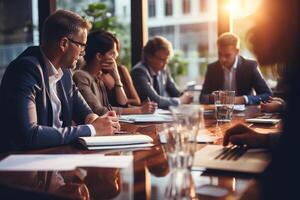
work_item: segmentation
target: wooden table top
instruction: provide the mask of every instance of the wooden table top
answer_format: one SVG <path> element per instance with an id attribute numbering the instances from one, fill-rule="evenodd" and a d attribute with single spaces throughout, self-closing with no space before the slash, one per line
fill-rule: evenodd
<path id="1" fill-rule="evenodd" d="M 89 151 L 76 144 L 62 146 L 44 149 L 22 152 L 11 152 L 26 154 L 32 153 L 37 154 L 91 154 L 100 153 L 111 154 L 134 155 L 134 160 L 133 165 L 124 169 L 98 168 L 80 168 L 72 171 L 62 172 L 56 171 L 6 172 L 0 172 L 0 197 L 7 193 L 11 197 L 17 196 L 26 199 L 40 199 L 44 198 L 55 199 L 163 199 L 166 187 L 169 183 L 170 173 L 166 154 L 160 142 L 157 134 L 162 128 L 162 124 L 149 123 L 147 124 L 125 124 L 121 124 L 122 130 L 130 132 L 139 132 L 151 136 L 154 140 L 155 147 L 142 150 L 130 151 Z M 239 199 L 242 197 L 247 197 L 251 199 L 256 199 L 258 194 L 256 187 L 255 189 L 256 175 L 215 171 L 191 171 L 196 191 L 206 188 L 210 188 L 214 191 L 207 194 L 198 193 L 199 199 Z M 239 123 L 244 123 L 245 118 L 254 117 L 262 114 L 258 106 L 248 106 L 245 112 L 235 112 L 231 122 L 216 125 L 216 121 L 213 112 L 204 112 L 205 128 L 215 134 L 222 136 L 227 129 L 232 126 Z M 278 125 L 271 125 L 273 126 L 253 127 L 262 130 L 273 131 L 279 129 Z M 222 144 L 222 137 L 214 143 L 218 144 Z M 207 110 L 212 109 L 212 106 L 203 106 Z M 203 147 L 206 144 L 199 144 L 199 148 Z M 1 159 L 7 155 L 0 155 Z"/>

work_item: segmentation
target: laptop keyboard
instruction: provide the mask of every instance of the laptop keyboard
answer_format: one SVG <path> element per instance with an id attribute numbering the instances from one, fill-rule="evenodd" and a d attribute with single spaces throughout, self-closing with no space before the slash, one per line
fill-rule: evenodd
<path id="1" fill-rule="evenodd" d="M 235 161 L 239 159 L 248 149 L 247 146 L 242 146 L 232 145 L 234 146 L 224 147 L 224 148 L 221 153 L 217 155 L 214 159 L 217 160 L 228 160 Z"/>

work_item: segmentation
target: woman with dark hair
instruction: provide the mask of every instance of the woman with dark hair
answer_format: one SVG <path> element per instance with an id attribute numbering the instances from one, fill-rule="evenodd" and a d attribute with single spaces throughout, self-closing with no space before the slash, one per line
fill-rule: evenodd
<path id="1" fill-rule="evenodd" d="M 228 130 L 224 137 L 224 146 L 230 142 L 239 145 L 243 144 L 267 147 L 273 147 L 273 157 L 272 162 L 262 177 L 262 188 L 263 194 L 260 198 L 267 199 L 298 199 L 299 194 L 298 190 L 299 178 L 299 171 L 300 167 L 298 159 L 299 155 L 299 144 L 300 136 L 299 132 L 300 96 L 300 62 L 299 58 L 300 52 L 300 0 L 264 0 L 256 14 L 256 23 L 249 35 L 249 40 L 252 45 L 252 49 L 256 56 L 259 63 L 263 66 L 274 64 L 285 64 L 286 70 L 284 77 L 286 104 L 283 121 L 283 131 L 279 137 L 275 137 L 271 134 L 267 135 L 259 134 L 253 130 L 243 125 L 238 125 Z M 273 144 L 277 140 L 276 146 Z"/>
<path id="2" fill-rule="evenodd" d="M 142 105 L 141 104 L 141 101 L 133 84 L 133 82 L 129 72 L 127 68 L 123 65 L 118 65 L 117 67 L 118 71 L 121 81 L 123 84 L 123 88 L 125 93 L 127 97 L 127 101 L 129 105 L 138 106 Z M 108 87 L 112 88 L 115 82 L 111 74 L 112 73 L 105 73 L 104 75 L 103 73 L 102 79 L 105 85 Z M 118 39 L 112 33 L 108 32 L 105 33 L 110 36 L 112 38 L 116 45 L 116 49 L 119 56 L 120 50 L 120 43 Z"/>
<path id="3" fill-rule="evenodd" d="M 115 110 L 119 114 L 132 114 L 153 113 L 155 110 L 157 105 L 151 102 L 147 102 L 139 107 L 128 107 L 128 100 L 123 87 L 115 59 L 118 57 L 117 40 L 111 33 L 104 31 L 96 31 L 89 34 L 87 41 L 87 46 L 84 57 L 86 64 L 82 69 L 74 72 L 73 79 L 85 99 L 93 111 L 98 114 L 101 115 L 112 109 Z"/>

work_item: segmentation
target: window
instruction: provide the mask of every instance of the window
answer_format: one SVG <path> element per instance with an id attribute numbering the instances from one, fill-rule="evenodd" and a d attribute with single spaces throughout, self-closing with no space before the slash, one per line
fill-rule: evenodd
<path id="1" fill-rule="evenodd" d="M 204 2 L 209 3 L 210 8 L 206 16 L 199 12 L 195 12 L 195 16 L 188 16 L 183 20 L 179 20 L 177 15 L 171 16 L 162 15 L 160 20 L 149 18 L 148 26 L 149 37 L 152 37 L 156 35 L 160 35 L 168 39 L 172 43 L 174 50 L 174 54 L 179 54 L 182 60 L 186 62 L 186 69 L 181 72 L 183 73 L 176 75 L 181 78 L 174 77 L 181 89 L 186 88 L 186 83 L 189 81 L 195 81 L 199 84 L 203 83 L 207 65 L 207 63 L 216 61 L 217 57 L 216 38 L 217 40 L 217 4 L 218 0 L 210 0 Z M 165 6 L 167 2 L 173 2 L 173 13 L 182 13 L 184 8 L 190 12 L 192 11 L 192 4 L 197 1 L 186 0 L 182 0 L 178 1 L 165 1 Z M 163 8 L 157 5 L 156 13 L 164 13 L 167 7 Z"/>
<path id="2" fill-rule="evenodd" d="M 182 12 L 183 14 L 187 14 L 190 13 L 191 9 L 191 4 L 190 0 L 182 0 Z"/>
<path id="3" fill-rule="evenodd" d="M 118 62 L 123 65 L 130 68 L 131 66 L 131 51 L 130 30 L 131 14 L 130 5 L 130 0 L 115 1 L 111 1 L 107 0 L 106 1 L 92 0 L 75 0 L 77 1 L 71 0 L 56 0 L 57 4 L 57 9 L 68 9 L 78 13 L 85 17 L 89 20 L 93 22 L 93 29 L 100 29 L 108 30 L 115 33 L 117 37 L 120 41 L 121 49 L 120 55 L 118 59 Z M 100 5 L 93 8 L 98 9 L 97 12 L 100 13 L 104 13 L 103 15 L 98 17 L 94 17 L 90 14 L 88 14 L 83 10 L 87 9 L 90 4 L 96 4 Z M 104 4 L 105 9 L 102 10 Z"/>
<path id="4" fill-rule="evenodd" d="M 207 12 L 208 12 L 208 0 L 199 0 L 199 8 L 200 12 L 204 13 Z"/>
<path id="5" fill-rule="evenodd" d="M 28 47 L 34 45 L 38 45 L 39 41 L 38 26 L 38 11 L 37 1 L 27 0 L 20 1 L 18 0 L 12 0 L 8 1 L 2 1 L 0 5 L 0 68 L 0 80 L 1 80 L 5 70 L 9 63 L 19 55 L 23 51 Z"/>
<path id="6" fill-rule="evenodd" d="M 231 31 L 237 34 L 240 38 L 240 54 L 245 57 L 247 58 L 254 59 L 255 61 L 255 57 L 252 53 L 248 48 L 247 40 L 246 36 L 249 29 L 253 26 L 254 22 L 252 15 L 256 10 L 259 7 L 261 0 L 231 0 L 230 2 L 229 9 L 231 21 Z M 261 71 L 264 77 L 267 81 L 268 85 L 272 88 L 276 87 L 276 77 L 273 77 L 273 73 L 271 68 L 267 68 L 263 67 L 262 66 Z"/>
<path id="7" fill-rule="evenodd" d="M 156 0 L 149 0 L 148 3 L 148 10 L 149 18 L 157 16 L 156 15 Z"/>
<path id="8" fill-rule="evenodd" d="M 173 14 L 173 0 L 165 0 L 165 16 L 172 16 Z"/>

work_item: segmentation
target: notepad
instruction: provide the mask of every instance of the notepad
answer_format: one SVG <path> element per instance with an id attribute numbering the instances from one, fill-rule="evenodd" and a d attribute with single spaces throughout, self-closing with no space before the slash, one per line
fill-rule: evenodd
<path id="1" fill-rule="evenodd" d="M 153 146 L 152 141 L 153 143 L 153 139 L 149 136 L 141 134 L 137 134 L 135 135 L 123 135 L 105 136 L 85 137 L 81 137 L 79 138 L 79 142 L 87 148 L 87 149 L 92 150 L 113 149 L 132 148 L 150 147 Z"/>
<path id="2" fill-rule="evenodd" d="M 271 161 L 271 155 L 264 149 L 255 149 L 251 150 L 245 149 L 239 149 L 238 151 L 228 154 L 229 150 L 221 145 L 206 145 L 206 146 L 196 152 L 195 151 L 194 159 L 193 168 L 197 169 L 198 168 L 204 168 L 217 170 L 228 171 L 240 172 L 249 173 L 259 173 L 263 172 Z M 224 156 L 224 152 L 229 155 Z"/>

